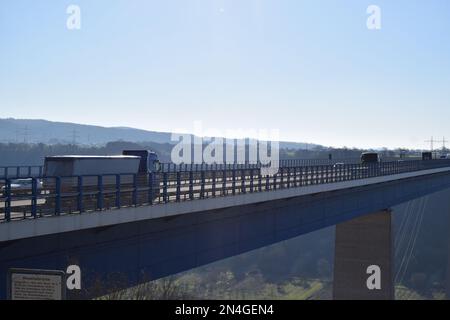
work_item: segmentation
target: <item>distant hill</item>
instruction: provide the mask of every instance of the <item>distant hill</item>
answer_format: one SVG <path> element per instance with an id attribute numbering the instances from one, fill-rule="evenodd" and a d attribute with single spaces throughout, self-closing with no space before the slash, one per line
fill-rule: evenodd
<path id="1" fill-rule="evenodd" d="M 55 122 L 44 120 L 10 119 L 0 119 L 0 142 L 16 142 L 39 143 L 53 144 L 60 143 L 66 144 L 67 143 L 85 144 L 89 145 L 94 144 L 104 144 L 108 142 L 121 140 L 135 142 L 150 141 L 160 143 L 165 143 L 170 142 L 170 133 L 146 131 L 138 129 L 122 127 L 105 127 L 62 122 Z"/>
<path id="2" fill-rule="evenodd" d="M 17 142 L 35 143 L 56 144 L 71 144 L 73 143 L 83 145 L 103 145 L 112 141 L 147 142 L 162 143 L 173 143 L 171 140 L 171 133 L 167 132 L 157 132 L 125 127 L 106 127 L 63 122 L 56 122 L 45 120 L 40 120 L 18 119 L 9 118 L 7 119 L 0 119 L 0 143 Z M 280 148 L 299 149 L 309 149 L 320 146 L 313 144 L 300 143 L 292 142 L 280 142 Z"/>

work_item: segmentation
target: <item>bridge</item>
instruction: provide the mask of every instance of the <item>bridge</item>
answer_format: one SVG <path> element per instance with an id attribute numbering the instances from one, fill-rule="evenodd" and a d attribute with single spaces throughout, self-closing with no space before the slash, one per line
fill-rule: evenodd
<path id="1" fill-rule="evenodd" d="M 91 298 L 107 293 L 112 280 L 115 290 L 170 275 L 333 225 L 337 225 L 334 277 L 334 299 L 393 299 L 393 274 L 391 220 L 390 208 L 394 206 L 450 187 L 450 160 L 401 160 L 362 164 L 357 162 L 308 164 L 293 161 L 281 163 L 278 173 L 272 176 L 262 176 L 259 166 L 174 166 L 159 173 L 87 176 L 49 177 L 40 174 L 19 175 L 30 179 L 31 187 L 24 191 L 13 189 L 11 181 L 19 176 L 4 175 L 0 182 L 3 192 L 0 198 L 0 279 L 5 279 L 9 268 L 23 268 L 65 270 L 70 263 L 79 265 L 83 273 L 83 290 L 70 292 L 70 298 Z M 369 290 L 366 285 L 367 269 L 371 265 L 381 266 L 381 290 Z M 0 280 L 0 297 L 5 299 L 6 283 Z"/>

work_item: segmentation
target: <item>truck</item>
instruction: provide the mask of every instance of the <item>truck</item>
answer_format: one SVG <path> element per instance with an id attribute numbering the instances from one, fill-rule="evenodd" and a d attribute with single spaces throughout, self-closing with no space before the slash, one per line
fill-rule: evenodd
<path id="1" fill-rule="evenodd" d="M 94 156 L 90 155 L 73 155 L 49 156 L 45 158 L 43 184 L 43 188 L 47 194 L 54 195 L 61 191 L 60 205 L 66 207 L 65 211 L 76 211 L 78 204 L 78 198 L 81 189 L 83 200 L 83 205 L 94 208 L 98 207 L 100 187 L 102 194 L 101 199 L 102 207 L 111 207 L 116 205 L 119 198 L 121 205 L 128 205 L 133 203 L 134 191 L 135 184 L 141 190 L 137 196 L 138 203 L 148 202 L 148 191 L 150 173 L 153 173 L 152 194 L 154 199 L 159 196 L 159 176 L 160 166 L 157 154 L 148 150 L 124 150 L 121 155 Z M 56 197 L 47 196 L 46 203 L 50 206 L 55 206 Z"/>
<path id="2" fill-rule="evenodd" d="M 375 163 L 379 162 L 379 157 L 378 153 L 372 152 L 366 152 L 361 154 L 361 162 L 362 164 L 371 163 Z"/>
<path id="3" fill-rule="evenodd" d="M 432 152 L 422 152 L 422 160 L 427 161 L 427 160 L 431 160 L 433 159 L 433 155 Z"/>

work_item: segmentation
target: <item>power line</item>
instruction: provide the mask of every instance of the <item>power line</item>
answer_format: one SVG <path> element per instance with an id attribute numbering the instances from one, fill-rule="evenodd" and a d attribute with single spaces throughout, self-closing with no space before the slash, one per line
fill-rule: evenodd
<path id="1" fill-rule="evenodd" d="M 435 140 L 433 136 L 432 136 L 430 140 L 427 140 L 424 142 L 429 143 L 430 143 L 430 151 L 434 151 L 434 143 L 439 141 Z"/>
<path id="2" fill-rule="evenodd" d="M 77 130 L 74 128 L 72 131 L 72 137 L 71 135 L 72 140 L 72 144 L 75 145 L 76 145 L 77 138 L 79 138 L 79 136 Z"/>
<path id="3" fill-rule="evenodd" d="M 445 138 L 444 136 L 441 142 L 442 142 L 442 149 L 445 150 L 446 148 L 445 144 L 449 141 L 445 140 Z"/>

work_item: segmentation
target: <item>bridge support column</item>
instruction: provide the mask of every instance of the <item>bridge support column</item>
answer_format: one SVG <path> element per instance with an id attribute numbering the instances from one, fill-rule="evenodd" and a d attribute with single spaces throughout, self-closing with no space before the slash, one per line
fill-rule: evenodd
<path id="1" fill-rule="evenodd" d="M 445 286 L 446 300 L 450 300 L 450 237 L 447 239 L 448 243 L 448 247 L 447 266 L 446 271 Z M 448 223 L 449 229 L 450 231 L 450 223 Z"/>
<path id="2" fill-rule="evenodd" d="M 340 300 L 346 299 L 357 300 L 387 300 L 394 299 L 392 242 L 391 225 L 391 212 L 388 210 L 383 211 L 359 217 L 347 222 L 336 225 L 335 255 L 333 289 L 333 298 Z"/>

